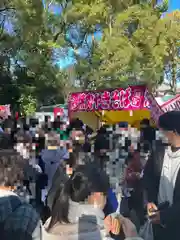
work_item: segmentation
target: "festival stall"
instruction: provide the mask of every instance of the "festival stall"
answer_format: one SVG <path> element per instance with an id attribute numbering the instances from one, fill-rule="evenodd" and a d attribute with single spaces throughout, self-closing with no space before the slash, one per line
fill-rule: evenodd
<path id="1" fill-rule="evenodd" d="M 138 86 L 130 86 L 126 89 L 122 88 L 100 91 L 71 93 L 69 97 L 69 114 L 71 119 L 77 117 L 87 124 L 95 130 L 99 127 L 99 120 L 104 121 L 109 124 L 112 124 L 120 122 L 127 122 L 135 126 L 143 119 L 146 118 L 150 119 L 151 115 L 149 107 L 149 97 L 150 95 L 147 90 L 146 86 L 142 85 Z"/>
<path id="2" fill-rule="evenodd" d="M 69 97 L 68 105 L 69 115 L 70 118 L 78 118 L 91 127 L 95 130 L 99 127 L 99 122 L 105 122 L 108 124 L 112 124 L 122 122 L 127 122 L 133 126 L 138 128 L 141 120 L 145 118 L 150 119 L 153 125 L 157 125 L 158 120 L 160 115 L 168 111 L 176 110 L 180 111 L 180 95 L 172 96 L 167 96 L 161 99 L 156 99 L 150 91 L 148 91 L 147 87 L 143 85 L 138 86 L 130 86 L 126 88 L 120 88 L 109 90 L 96 91 L 88 92 L 81 92 L 71 93 Z"/>
<path id="3" fill-rule="evenodd" d="M 68 109 L 67 105 L 63 104 L 57 104 L 55 105 L 47 106 L 43 106 L 35 113 L 34 117 L 39 119 L 40 122 L 43 122 L 45 118 L 45 116 L 47 116 L 51 118 L 51 121 L 55 121 L 54 120 L 57 116 L 61 116 L 59 117 L 64 121 L 68 121 Z"/>

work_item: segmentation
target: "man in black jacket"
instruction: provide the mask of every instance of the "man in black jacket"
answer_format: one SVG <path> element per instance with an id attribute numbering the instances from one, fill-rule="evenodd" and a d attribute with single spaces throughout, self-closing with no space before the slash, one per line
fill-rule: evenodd
<path id="1" fill-rule="evenodd" d="M 148 203 L 147 206 L 152 212 L 150 217 L 153 224 L 154 236 L 154 240 L 158 240 L 161 239 L 165 240 L 171 239 L 176 240 L 180 239 L 179 223 L 180 221 L 180 112 L 173 111 L 163 114 L 159 119 L 159 127 L 163 132 L 169 143 L 169 146 L 162 144 L 156 144 L 156 147 L 152 153 L 146 165 L 144 172 L 144 178 L 143 180 L 147 198 Z"/>

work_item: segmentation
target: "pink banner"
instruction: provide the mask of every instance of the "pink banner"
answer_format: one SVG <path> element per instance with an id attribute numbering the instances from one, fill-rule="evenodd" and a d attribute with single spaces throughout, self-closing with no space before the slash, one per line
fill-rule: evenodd
<path id="1" fill-rule="evenodd" d="M 4 119 L 9 118 L 7 117 L 11 115 L 10 109 L 10 105 L 0 105 L 0 117 L 2 117 Z"/>
<path id="2" fill-rule="evenodd" d="M 61 108 L 55 107 L 57 108 L 54 108 L 53 112 L 54 110 L 54 118 L 56 118 L 57 116 L 61 116 L 59 117 L 63 116 L 64 112 L 64 110 L 65 109 Z"/>
<path id="3" fill-rule="evenodd" d="M 164 112 L 173 111 L 173 110 L 180 111 L 180 95 L 175 96 L 173 99 L 172 99 L 163 104 L 161 107 Z"/>
<path id="4" fill-rule="evenodd" d="M 151 117 L 158 126 L 158 122 L 159 118 L 164 112 L 157 102 L 154 96 L 150 93 L 148 92 L 150 91 L 146 90 L 146 94 L 145 94 L 150 106 L 151 113 Z"/>
<path id="5" fill-rule="evenodd" d="M 136 110 L 140 109 L 149 108 L 149 103 L 145 96 L 146 88 L 145 86 L 129 86 L 128 88 L 124 89 L 125 88 L 120 88 L 112 90 L 108 90 L 92 92 L 88 92 L 74 93 L 70 94 L 69 99 L 69 111 L 71 112 L 84 111 L 90 111 L 111 110 Z"/>

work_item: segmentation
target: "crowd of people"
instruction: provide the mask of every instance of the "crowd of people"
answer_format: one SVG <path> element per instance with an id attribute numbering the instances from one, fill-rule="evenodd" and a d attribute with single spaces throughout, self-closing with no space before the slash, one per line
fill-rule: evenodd
<path id="1" fill-rule="evenodd" d="M 168 239 L 179 240 L 178 225 L 180 217 L 180 183 L 180 112 L 173 111 L 163 114 L 159 119 L 158 129 L 151 127 L 148 119 L 144 119 L 138 129 L 126 123 L 111 125 L 104 124 L 96 133 L 79 119 L 74 119 L 69 123 L 58 117 L 52 122 L 48 117 L 42 125 L 36 121 L 28 122 L 24 119 L 15 120 L 11 117 L 5 120 L 1 120 L 0 127 L 0 233 L 3 240 L 17 239 L 42 240 L 56 239 L 69 240 L 101 239 L 152 240 Z"/>

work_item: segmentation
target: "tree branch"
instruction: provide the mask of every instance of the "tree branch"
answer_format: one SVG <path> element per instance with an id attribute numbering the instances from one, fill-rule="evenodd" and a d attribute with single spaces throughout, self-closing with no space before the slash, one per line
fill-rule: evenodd
<path id="1" fill-rule="evenodd" d="M 1 13 L 5 11 L 14 10 L 17 10 L 15 8 L 11 7 L 4 7 L 6 8 L 1 8 L 0 10 L 0 14 Z"/>
<path id="2" fill-rule="evenodd" d="M 61 34 L 64 32 L 65 32 L 66 24 L 64 21 L 61 23 L 61 27 L 60 31 L 57 32 L 53 37 L 53 42 L 56 43 L 57 42 L 58 38 L 60 35 Z"/>
<path id="3" fill-rule="evenodd" d="M 2 36 L 3 35 L 4 29 L 5 20 L 5 16 L 4 15 L 0 26 L 0 41 Z"/>

